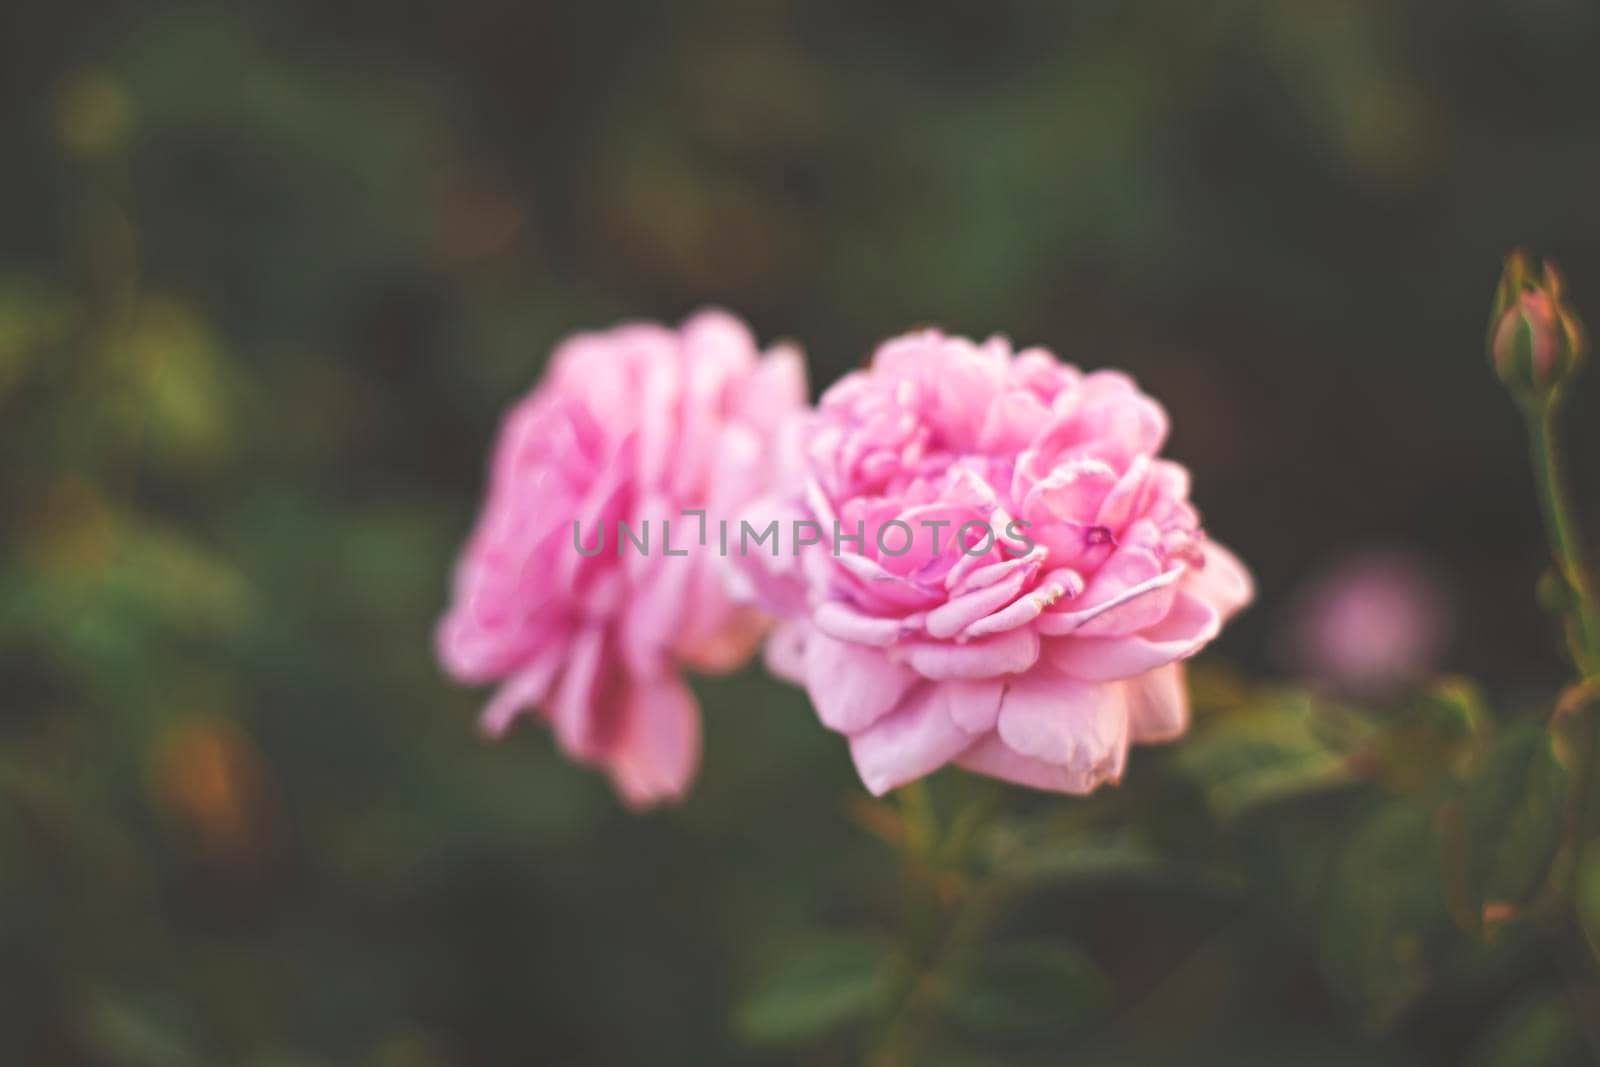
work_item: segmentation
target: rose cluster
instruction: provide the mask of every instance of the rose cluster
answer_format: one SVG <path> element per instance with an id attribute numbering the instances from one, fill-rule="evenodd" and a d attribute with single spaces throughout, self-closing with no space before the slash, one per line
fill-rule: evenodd
<path id="1" fill-rule="evenodd" d="M 458 566 L 454 601 L 439 630 L 440 658 L 461 681 L 501 683 L 482 720 L 490 734 L 502 733 L 520 711 L 537 709 L 570 757 L 605 767 L 625 799 L 638 806 L 681 796 L 692 781 L 699 750 L 699 714 L 682 672 L 736 669 L 765 637 L 770 669 L 805 688 L 824 726 L 846 735 L 863 783 L 878 794 L 951 764 L 1035 788 L 1081 794 L 1121 777 L 1130 743 L 1168 740 L 1184 732 L 1189 714 L 1181 662 L 1202 648 L 1253 595 L 1247 570 L 1202 530 L 1184 468 L 1160 455 L 1168 424 L 1163 408 L 1118 371 L 1082 372 L 1039 347 L 1017 352 L 1001 337 L 980 344 L 928 330 L 891 340 L 808 409 L 800 353 L 782 346 L 761 355 L 748 329 L 729 315 L 708 311 L 675 330 L 644 324 L 573 337 L 557 349 L 547 379 L 507 417 L 494 453 L 486 506 Z M 728 549 L 729 519 L 739 531 L 778 529 L 785 535 Z M 653 554 L 647 533 L 652 519 L 662 529 Z"/>

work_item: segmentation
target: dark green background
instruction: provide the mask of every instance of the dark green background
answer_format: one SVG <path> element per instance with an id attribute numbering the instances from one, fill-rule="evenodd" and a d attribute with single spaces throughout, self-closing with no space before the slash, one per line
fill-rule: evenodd
<path id="1" fill-rule="evenodd" d="M 1600 6 L 1583 0 L 1075 3 L 318 4 L 198 7 L 7 0 L 0 31 L 0 1061 L 28 1064 L 601 1064 L 853 1062 L 850 1042 L 798 1052 L 753 1047 L 730 1021 L 743 990 L 817 925 L 877 925 L 894 910 L 891 858 L 844 815 L 858 791 L 845 751 L 794 693 L 751 673 L 701 685 L 709 727 L 703 781 L 684 808 L 640 819 L 622 813 L 601 779 L 562 763 L 536 728 L 487 747 L 471 731 L 479 695 L 444 681 L 430 652 L 453 552 L 468 529 L 498 413 L 536 378 L 551 344 L 571 329 L 722 304 L 748 317 L 761 337 L 802 339 L 819 391 L 891 334 L 921 323 L 1047 345 L 1075 363 L 1126 367 L 1173 413 L 1171 453 L 1191 467 L 1209 528 L 1255 567 L 1262 596 L 1209 655 L 1255 675 L 1282 670 L 1277 635 L 1296 584 L 1346 551 L 1402 545 L 1428 556 L 1448 581 L 1459 616 L 1448 662 L 1514 699 L 1555 686 L 1558 644 L 1530 594 L 1544 559 L 1518 421 L 1482 356 L 1484 318 L 1502 253 L 1521 242 L 1564 263 L 1580 308 L 1600 320 Z M 1375 1035 L 1269 900 L 1218 903 L 1193 888 L 1089 891 L 1041 906 L 1113 973 L 1112 1005 L 1038 1062 L 1090 1062 L 1087 1042 L 1130 1029 L 1180 1053 L 1122 1052 L 1123 1062 L 1298 1062 L 1456 1064 L 1483 1052 L 1525 1007 L 1521 986 L 1443 997 Z M 1600 497 L 1597 420 L 1579 420 L 1571 454 L 1591 505 Z M 1597 410 L 1592 380 L 1573 408 Z"/>

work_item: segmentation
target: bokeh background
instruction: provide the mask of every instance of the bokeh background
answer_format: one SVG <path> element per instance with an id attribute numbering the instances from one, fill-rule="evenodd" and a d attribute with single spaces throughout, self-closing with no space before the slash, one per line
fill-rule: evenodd
<path id="1" fill-rule="evenodd" d="M 1504 252 L 1522 242 L 1563 262 L 1579 307 L 1600 321 L 1600 7 L 1585 0 L 1070 3 L 527 3 L 174 5 L 8 0 L 0 11 L 0 1060 L 21 1064 L 322 1065 L 854 1063 L 851 1044 L 771 1048 L 739 1007 L 753 981 L 821 925 L 878 924 L 894 913 L 891 857 L 848 814 L 858 792 L 845 749 L 791 692 L 755 673 L 699 684 L 709 724 L 702 785 L 681 809 L 629 817 L 597 776 L 563 763 L 537 728 L 490 747 L 471 728 L 481 696 L 446 683 L 430 653 L 453 553 L 469 528 L 497 418 L 568 330 L 722 304 L 748 316 L 761 338 L 801 338 L 819 391 L 895 332 L 923 323 L 1046 345 L 1083 366 L 1120 365 L 1167 404 L 1209 526 L 1256 568 L 1262 596 L 1208 655 L 1218 674 L 1275 677 L 1297 671 L 1294 611 L 1321 574 L 1365 553 L 1404 553 L 1448 602 L 1451 625 L 1433 667 L 1472 672 L 1512 703 L 1556 685 L 1559 643 L 1531 594 L 1545 559 L 1518 420 L 1481 354 L 1488 301 Z M 1045 900 L 1035 910 L 1081 939 L 1107 976 L 1097 1006 L 1043 1012 L 1067 1032 L 1038 1062 L 1297 1062 L 1420 1064 L 1590 1062 L 1544 966 L 1447 994 L 1375 1029 L 1315 959 L 1316 932 L 1275 916 L 1273 901 L 1122 883 Z M 1577 418 L 1570 453 L 1593 520 L 1600 495 L 1600 420 Z M 1592 378 L 1572 406 L 1597 411 Z"/>

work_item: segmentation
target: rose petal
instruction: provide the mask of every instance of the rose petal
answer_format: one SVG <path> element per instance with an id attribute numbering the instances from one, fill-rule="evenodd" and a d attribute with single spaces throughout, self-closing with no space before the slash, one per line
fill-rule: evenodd
<path id="1" fill-rule="evenodd" d="M 1147 455 L 1140 454 L 1134 457 L 1126 470 L 1102 501 L 1094 522 L 1113 531 L 1120 531 L 1133 515 L 1138 498 L 1144 491 L 1149 476 L 1151 461 Z"/>
<path id="2" fill-rule="evenodd" d="M 668 649 L 687 629 L 684 613 L 695 561 L 689 558 L 660 556 L 660 545 L 652 545 L 651 563 L 655 565 L 630 592 L 628 609 L 621 619 L 619 646 L 626 666 L 636 675 L 647 676 L 658 672 L 665 666 Z"/>
<path id="3" fill-rule="evenodd" d="M 769 637 L 764 647 L 763 661 L 766 669 L 781 680 L 803 687 L 805 683 L 805 649 L 810 629 L 809 624 L 790 622 L 780 624 Z"/>
<path id="4" fill-rule="evenodd" d="M 1083 795 L 1115 778 L 1102 779 L 1085 775 L 1074 769 L 1049 763 L 1018 753 L 1005 744 L 996 734 L 990 734 L 963 752 L 955 761 L 958 766 L 970 771 L 1031 788 L 1060 793 Z"/>
<path id="5" fill-rule="evenodd" d="M 988 407 L 978 439 L 978 448 L 987 452 L 1024 449 L 1048 424 L 1050 410 L 1031 392 L 1013 388 L 996 396 Z"/>
<path id="6" fill-rule="evenodd" d="M 1224 623 L 1251 602 L 1254 596 L 1254 584 L 1248 569 L 1231 551 L 1215 541 L 1207 541 L 1204 545 L 1204 565 L 1198 568 L 1191 568 L 1186 583 L 1187 590 L 1212 605 Z"/>
<path id="7" fill-rule="evenodd" d="M 926 630 L 931 637 L 942 639 L 953 637 L 969 625 L 1011 603 L 1021 592 L 1029 576 L 1025 569 L 1019 568 L 993 584 L 953 598 L 927 613 Z"/>
<path id="8" fill-rule="evenodd" d="M 792 344 L 773 345 L 762 357 L 738 394 L 734 409 L 744 421 L 756 427 L 770 427 L 793 411 L 804 407 L 808 391 L 806 366 L 802 350 Z"/>
<path id="9" fill-rule="evenodd" d="M 1064 676 L 1044 666 L 1010 683 L 1003 698 L 998 719 L 998 734 L 1017 753 L 1074 770 L 1082 781 L 1109 779 L 1120 772 L 1128 742 L 1128 711 L 1124 692 L 1118 685 L 1085 683 Z"/>
<path id="10" fill-rule="evenodd" d="M 977 734 L 992 730 L 996 723 L 1006 685 L 1003 681 L 952 681 L 938 682 L 939 697 L 952 721 L 967 732 Z"/>
<path id="11" fill-rule="evenodd" d="M 541 650 L 529 664 L 516 672 L 499 688 L 480 716 L 479 729 L 487 738 L 498 739 L 506 733 L 517 715 L 543 701 L 568 651 L 563 643 L 552 643 Z"/>
<path id="12" fill-rule="evenodd" d="M 813 612 L 812 621 L 823 633 L 843 641 L 879 647 L 891 646 L 905 631 L 904 619 L 894 617 L 880 617 L 866 615 L 838 601 L 830 601 L 822 604 Z"/>
<path id="13" fill-rule="evenodd" d="M 1133 741 L 1140 743 L 1155 743 L 1171 740 L 1185 733 L 1189 720 L 1189 700 L 1182 663 L 1172 663 L 1125 682 L 1129 712 L 1130 733 Z"/>
<path id="14" fill-rule="evenodd" d="M 1090 600 L 1091 606 L 1048 612 L 1038 623 L 1039 632 L 1049 635 L 1081 634 L 1085 636 L 1103 636 L 1123 634 L 1155 624 L 1169 613 L 1184 574 L 1184 567 L 1178 566 L 1127 586 L 1097 602 L 1091 602 L 1096 594 L 1092 585 L 1079 597 L 1065 603 L 1074 605 Z"/>
<path id="15" fill-rule="evenodd" d="M 873 794 L 879 795 L 937 770 L 975 742 L 973 736 L 953 721 L 937 685 L 922 685 L 907 698 L 900 707 L 867 729 L 850 737 L 851 753 L 862 781 Z"/>
<path id="16" fill-rule="evenodd" d="M 615 665 L 607 663 L 606 636 L 602 625 L 590 625 L 581 630 L 572 642 L 570 652 L 550 709 L 552 722 L 559 745 L 572 758 L 593 761 L 603 754 L 609 728 L 615 721 L 615 710 L 608 705 L 618 680 Z"/>
<path id="17" fill-rule="evenodd" d="M 1015 630 L 990 638 L 964 643 L 928 641 L 906 641 L 891 651 L 918 673 L 932 680 L 992 678 L 1025 670 L 1038 659 L 1040 642 L 1037 634 L 1031 628 Z"/>
<path id="18" fill-rule="evenodd" d="M 904 695 L 918 680 L 916 673 L 890 660 L 881 650 L 836 639 L 814 629 L 806 641 L 805 656 L 806 687 L 821 720 L 830 729 L 850 733 L 864 729 L 895 707 Z"/>
<path id="19" fill-rule="evenodd" d="M 636 809 L 663 801 L 678 801 L 685 795 L 697 769 L 702 748 L 698 706 L 690 689 L 674 674 L 632 684 L 625 698 L 620 733 L 605 762 L 624 800 Z"/>
<path id="20" fill-rule="evenodd" d="M 1160 624 L 1138 634 L 1121 637 L 1082 637 L 1074 635 L 1045 641 L 1046 652 L 1051 662 L 1068 675 L 1084 681 L 1102 682 L 1131 678 L 1193 654 L 1216 635 L 1221 625 L 1220 614 L 1208 604 L 1186 591 L 1180 591 L 1172 610 Z"/>
<path id="21" fill-rule="evenodd" d="M 1012 559 L 1002 559 L 996 562 L 987 562 L 983 556 L 963 556 L 946 576 L 946 587 L 951 595 L 959 595 L 983 588 L 1003 580 L 1016 572 L 1021 571 L 1030 579 L 1042 566 L 1048 554 L 1046 549 L 1036 546 L 1026 554 Z"/>

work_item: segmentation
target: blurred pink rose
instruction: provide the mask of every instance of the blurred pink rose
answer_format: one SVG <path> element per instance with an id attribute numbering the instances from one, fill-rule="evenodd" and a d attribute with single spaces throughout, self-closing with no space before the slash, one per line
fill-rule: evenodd
<path id="1" fill-rule="evenodd" d="M 1296 668 L 1335 688 L 1361 696 L 1380 696 L 1434 672 L 1447 638 L 1449 615 L 1441 587 L 1423 560 L 1402 551 L 1380 551 L 1349 557 L 1312 582 L 1297 598 L 1292 614 L 1290 654 Z"/>
<path id="2" fill-rule="evenodd" d="M 438 655 L 450 674 L 467 683 L 501 682 L 481 721 L 490 736 L 500 736 L 523 709 L 539 708 L 569 758 L 606 768 L 622 796 L 635 807 L 683 796 L 694 777 L 700 752 L 700 712 L 680 668 L 727 672 L 746 660 L 764 633 L 763 617 L 733 603 L 722 588 L 723 561 L 698 542 L 698 523 L 681 510 L 702 508 L 712 515 L 732 513 L 768 487 L 773 427 L 805 404 L 805 366 L 798 350 L 780 346 L 761 356 L 747 326 L 726 313 L 711 311 L 692 316 L 679 330 L 643 323 L 573 336 L 558 346 L 544 381 L 505 417 L 494 453 L 484 510 L 456 568 L 453 603 L 437 630 Z M 648 522 L 657 541 L 649 552 L 620 552 L 619 519 L 638 529 Z M 671 522 L 672 556 L 665 554 L 663 522 Z"/>
<path id="3" fill-rule="evenodd" d="M 743 568 L 763 599 L 787 618 L 767 646 L 770 666 L 806 688 L 825 726 L 847 735 L 859 774 L 878 795 L 953 762 L 970 770 L 1042 789 L 1083 794 L 1122 775 L 1129 743 L 1169 740 L 1186 730 L 1188 711 L 1181 661 L 1203 647 L 1252 596 L 1251 578 L 1232 553 L 1203 539 L 1184 467 L 1156 457 L 1168 429 L 1164 410 L 1119 372 L 1082 373 L 1039 348 L 1017 353 L 1000 337 L 984 344 L 925 330 L 884 343 L 868 370 L 852 373 L 830 389 L 800 432 L 802 484 L 751 513 L 814 522 L 828 534 L 797 559 L 747 557 Z"/>

